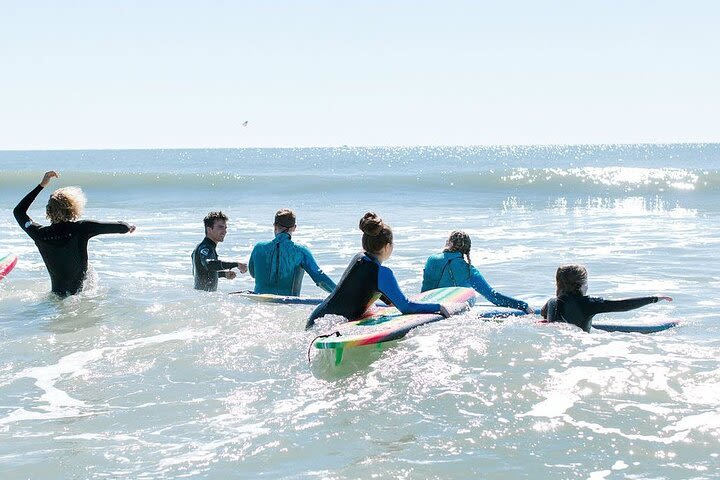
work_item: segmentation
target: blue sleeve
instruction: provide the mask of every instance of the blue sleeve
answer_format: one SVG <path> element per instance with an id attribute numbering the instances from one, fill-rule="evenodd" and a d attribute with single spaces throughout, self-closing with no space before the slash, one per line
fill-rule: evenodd
<path id="1" fill-rule="evenodd" d="M 494 305 L 523 310 L 528 309 L 528 304 L 524 302 L 501 294 L 493 289 L 478 270 L 474 266 L 470 266 L 471 270 L 470 283 L 474 289 Z"/>
<path id="2" fill-rule="evenodd" d="M 331 293 L 336 288 L 336 284 L 320 269 L 311 253 L 308 249 L 303 247 L 302 249 L 303 255 L 303 262 L 301 266 L 309 275 L 316 284 L 318 286 L 326 292 Z"/>
<path id="3" fill-rule="evenodd" d="M 257 244 L 253 249 L 250 256 L 248 263 L 248 272 L 252 278 L 255 278 L 254 263 L 255 263 L 254 259 L 257 248 Z"/>
<path id="4" fill-rule="evenodd" d="M 378 287 L 381 292 L 390 299 L 394 306 L 398 308 L 403 314 L 418 313 L 439 313 L 441 308 L 440 304 L 434 303 L 419 303 L 410 301 L 402 292 L 392 271 L 386 267 L 380 266 L 378 274 Z"/>

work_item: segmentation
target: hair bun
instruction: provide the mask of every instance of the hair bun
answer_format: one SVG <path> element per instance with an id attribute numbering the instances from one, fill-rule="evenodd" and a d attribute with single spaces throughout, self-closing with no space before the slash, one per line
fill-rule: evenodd
<path id="1" fill-rule="evenodd" d="M 368 235 L 373 237 L 378 235 L 382 232 L 384 225 L 382 219 L 377 215 L 373 212 L 367 212 L 360 221 L 359 226 L 360 230 L 364 233 Z"/>

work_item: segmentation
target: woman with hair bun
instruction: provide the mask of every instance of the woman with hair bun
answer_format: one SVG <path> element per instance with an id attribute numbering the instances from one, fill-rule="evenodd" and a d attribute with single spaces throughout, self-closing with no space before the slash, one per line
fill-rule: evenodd
<path id="1" fill-rule="evenodd" d="M 494 305 L 522 310 L 529 314 L 535 312 L 526 302 L 506 296 L 494 290 L 488 283 L 480 272 L 472 264 L 470 258 L 471 239 L 468 234 L 462 231 L 453 231 L 450 235 L 442 253 L 429 257 L 426 263 L 423 274 L 422 292 L 436 288 L 456 286 L 473 288 Z"/>
<path id="2" fill-rule="evenodd" d="M 556 297 L 549 300 L 541 309 L 542 316 L 550 322 L 561 322 L 573 324 L 587 332 L 591 329 L 593 316 L 599 313 L 612 312 L 621 312 L 636 309 L 651 303 L 655 303 L 661 300 L 672 301 L 672 297 L 664 296 L 654 296 L 633 298 L 618 300 L 608 300 L 598 297 L 590 297 L 586 295 L 588 287 L 588 276 L 586 268 L 582 265 L 576 264 L 561 265 L 556 272 Z"/>
<path id="3" fill-rule="evenodd" d="M 458 312 L 467 307 L 467 304 L 444 304 L 411 302 L 402 292 L 392 271 L 381 264 L 391 256 L 393 249 L 393 235 L 390 226 L 384 223 L 381 218 L 372 212 L 367 212 L 360 221 L 359 228 L 363 232 L 362 245 L 364 252 L 356 254 L 353 258 L 333 292 L 315 310 L 308 319 L 306 328 L 312 327 L 316 319 L 328 314 L 339 315 L 351 321 L 360 318 L 380 298 L 387 303 L 396 306 L 403 314 L 418 313 L 440 313 L 446 317 Z"/>

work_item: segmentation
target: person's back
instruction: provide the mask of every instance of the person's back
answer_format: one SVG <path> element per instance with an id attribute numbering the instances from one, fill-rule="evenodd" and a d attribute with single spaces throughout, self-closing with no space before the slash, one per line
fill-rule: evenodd
<path id="1" fill-rule="evenodd" d="M 380 264 L 365 253 L 358 253 L 352 259 L 334 291 L 326 298 L 324 302 L 315 309 L 308 320 L 307 327 L 312 326 L 315 320 L 325 315 L 339 315 L 349 320 L 358 319 L 372 306 L 377 299 L 382 298 L 387 304 L 391 301 L 382 295 L 378 283 Z"/>
<path id="2" fill-rule="evenodd" d="M 319 287 L 327 292 L 332 292 L 336 284 L 320 269 L 311 253 L 307 248 L 292 241 L 291 235 L 295 229 L 295 215 L 291 210 L 283 209 L 276 213 L 274 226 L 275 230 L 275 236 L 273 240 L 256 244 L 253 249 L 248 264 L 249 274 L 255 278 L 255 284 L 254 293 L 299 296 L 301 291 L 304 274 L 306 271 Z"/>
<path id="3" fill-rule="evenodd" d="M 444 252 L 430 256 L 427 260 L 423 273 L 422 292 L 438 288 L 457 286 L 471 287 L 470 282 L 471 271 L 468 264 L 464 260 L 461 252 Z"/>
<path id="4" fill-rule="evenodd" d="M 79 221 L 75 222 L 65 222 L 44 226 L 34 224 L 24 229 L 34 241 L 45 264 L 51 279 L 52 291 L 57 294 L 63 296 L 75 294 L 81 290 L 87 273 L 88 265 L 87 243 L 89 239 L 96 235 L 106 233 L 126 233 L 130 230 L 127 225 L 119 222 L 115 223 L 104 223 L 89 221 Z"/>
<path id="5" fill-rule="evenodd" d="M 88 240 L 96 235 L 114 233 L 128 233 L 134 231 L 134 226 L 119 222 L 74 221 L 82 212 L 85 200 L 80 190 L 72 187 L 57 190 L 52 194 L 48 204 L 47 211 L 52 224 L 48 226 L 43 226 L 35 222 L 28 216 L 27 211 L 39 193 L 57 173 L 48 171 L 39 185 L 22 199 L 13 211 L 16 221 L 35 243 L 45 264 L 51 279 L 52 291 L 60 296 L 74 295 L 82 289 L 88 267 L 88 257 L 87 248 Z"/>
<path id="6" fill-rule="evenodd" d="M 446 243 L 446 248 L 442 253 L 430 256 L 427 260 L 423 273 L 423 280 L 421 291 L 425 291 L 438 288 L 458 286 L 469 287 L 474 289 L 495 305 L 522 310 L 531 314 L 532 310 L 526 302 L 502 294 L 493 289 L 480 272 L 470 262 L 471 239 L 464 231 L 453 231 Z"/>

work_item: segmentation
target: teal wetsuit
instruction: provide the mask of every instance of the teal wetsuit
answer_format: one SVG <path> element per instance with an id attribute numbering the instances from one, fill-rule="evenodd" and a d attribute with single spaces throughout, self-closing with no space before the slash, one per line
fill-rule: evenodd
<path id="1" fill-rule="evenodd" d="M 437 288 L 454 286 L 469 287 L 473 288 L 488 300 L 495 305 L 523 310 L 528 308 L 528 303 L 501 294 L 493 289 L 477 269 L 465 261 L 461 252 L 445 252 L 428 257 L 423 274 L 422 292 Z"/>
<path id="2" fill-rule="evenodd" d="M 307 272 L 316 284 L 328 293 L 332 292 L 336 285 L 319 267 L 311 253 L 306 247 L 294 243 L 287 232 L 279 232 L 272 241 L 258 243 L 254 247 L 249 260 L 248 269 L 251 276 L 255 278 L 255 284 L 254 293 L 261 294 L 269 293 L 270 294 L 298 296 L 301 290 L 304 272 Z"/>

